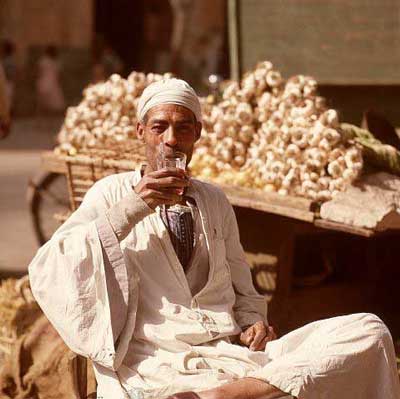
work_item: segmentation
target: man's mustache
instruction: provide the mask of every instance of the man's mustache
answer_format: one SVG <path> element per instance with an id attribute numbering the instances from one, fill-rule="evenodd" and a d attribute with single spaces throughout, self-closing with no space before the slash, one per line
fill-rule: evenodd
<path id="1" fill-rule="evenodd" d="M 168 157 L 173 156 L 177 153 L 186 153 L 182 149 L 174 147 L 173 148 L 165 146 L 164 147 L 164 152 L 163 150 L 164 155 Z M 158 151 L 159 154 L 162 154 L 160 153 L 162 152 Z"/>

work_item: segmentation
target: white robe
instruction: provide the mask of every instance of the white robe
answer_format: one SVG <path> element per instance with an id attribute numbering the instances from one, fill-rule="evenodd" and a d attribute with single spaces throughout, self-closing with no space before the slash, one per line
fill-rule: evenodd
<path id="1" fill-rule="evenodd" d="M 35 297 L 49 319 L 72 350 L 92 359 L 98 383 L 98 398 L 106 399 L 141 398 L 162 399 L 174 393 L 187 390 L 202 391 L 242 377 L 254 377 L 270 383 L 293 396 L 310 399 L 400 399 L 400 392 L 392 341 L 389 332 L 378 317 L 368 314 L 357 314 L 312 323 L 268 344 L 264 352 L 252 352 L 248 349 L 231 343 L 229 338 L 260 319 L 266 321 L 266 300 L 255 291 L 240 241 L 234 212 L 223 193 L 217 187 L 194 180 L 191 193 L 198 205 L 210 261 L 209 281 L 196 295 L 192 295 L 184 271 L 178 260 L 161 219 L 130 188 L 141 179 L 138 171 L 108 177 L 98 182 L 89 190 L 82 205 L 39 251 L 29 267 L 31 285 Z"/>

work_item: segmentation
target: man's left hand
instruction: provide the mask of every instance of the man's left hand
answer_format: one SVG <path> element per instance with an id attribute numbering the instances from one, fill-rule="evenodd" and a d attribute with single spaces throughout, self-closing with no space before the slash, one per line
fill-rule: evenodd
<path id="1" fill-rule="evenodd" d="M 259 321 L 254 324 L 241 333 L 239 337 L 241 343 L 246 346 L 253 351 L 263 351 L 265 348 L 267 343 L 278 338 L 272 326 L 267 326 L 263 321 Z"/>

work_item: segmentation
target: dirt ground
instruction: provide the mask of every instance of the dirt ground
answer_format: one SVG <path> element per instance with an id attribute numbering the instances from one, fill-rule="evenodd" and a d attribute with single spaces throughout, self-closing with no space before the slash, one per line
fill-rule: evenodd
<path id="1" fill-rule="evenodd" d="M 38 248 L 31 226 L 26 197 L 26 193 L 29 181 L 40 171 L 40 154 L 42 150 L 52 148 L 55 141 L 55 134 L 61 123 L 61 119 L 22 119 L 14 121 L 10 135 L 0 142 L 0 185 L 1 189 L 0 200 L 0 218 L 1 222 L 0 233 L 0 277 L 25 274 L 29 263 Z"/>

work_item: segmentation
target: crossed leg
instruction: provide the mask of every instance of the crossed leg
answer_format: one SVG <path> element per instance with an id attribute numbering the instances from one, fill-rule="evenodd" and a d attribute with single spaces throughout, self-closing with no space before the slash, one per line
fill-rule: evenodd
<path id="1" fill-rule="evenodd" d="M 288 355 L 281 363 L 277 357 L 276 362 L 270 362 L 263 371 L 267 375 L 273 376 L 285 367 L 291 367 L 295 370 L 303 370 L 303 364 L 313 364 L 313 371 L 309 377 L 315 380 L 311 385 L 300 381 L 297 391 L 315 397 L 318 393 L 313 395 L 312 391 L 324 392 L 324 396 L 330 399 L 341 397 L 349 398 L 366 396 L 371 399 L 400 399 L 400 386 L 397 373 L 395 353 L 392 339 L 389 331 L 382 321 L 376 316 L 368 313 L 362 313 L 332 318 L 315 322 L 293 331 L 281 339 L 285 341 L 285 350 Z M 177 394 L 170 398 L 183 399 L 274 399 L 285 395 L 282 391 L 258 379 L 252 378 L 243 378 L 216 388 L 203 391 L 191 396 L 181 396 Z M 306 372 L 311 372 L 307 366 Z"/>

